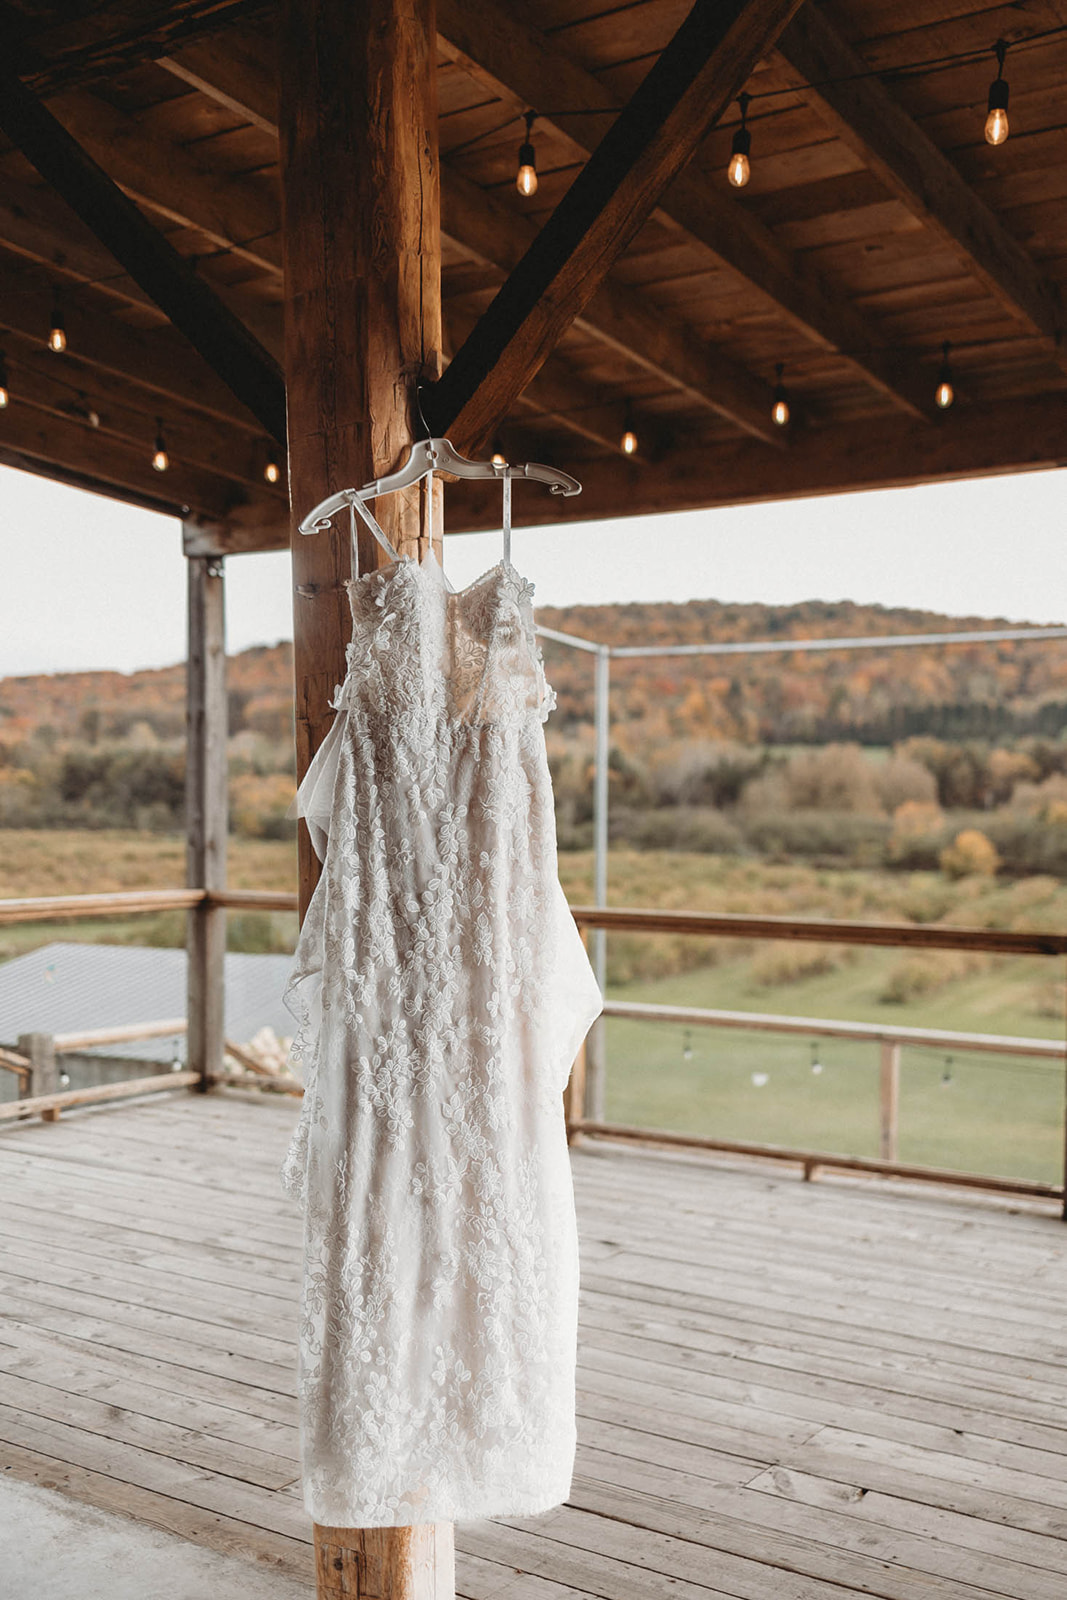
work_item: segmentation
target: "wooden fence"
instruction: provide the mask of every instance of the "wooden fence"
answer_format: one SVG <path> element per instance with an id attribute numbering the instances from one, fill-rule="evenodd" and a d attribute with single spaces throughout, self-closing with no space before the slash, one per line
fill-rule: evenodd
<path id="1" fill-rule="evenodd" d="M 854 1171 L 1059 1200 L 1067 1220 L 1067 1118 L 1064 1131 L 1064 1183 L 1047 1184 L 900 1162 L 897 1157 L 900 1052 L 906 1044 L 949 1047 L 957 1051 L 997 1052 L 1067 1061 L 1066 1042 L 716 1010 L 605 1001 L 604 1017 L 859 1039 L 880 1044 L 880 1158 L 870 1158 L 618 1124 L 584 1115 L 584 1049 L 580 1054 L 565 1100 L 569 1138 L 596 1137 L 741 1154 L 798 1164 L 809 1179 L 821 1168 Z M 1067 932 L 839 921 L 827 919 L 580 906 L 571 909 L 584 940 L 592 929 L 728 938 L 789 940 L 866 946 L 1065 957 Z M 297 911 L 296 895 L 269 891 L 191 889 L 0 900 L 0 924 L 133 915 L 176 909 Z M 66 1105 L 88 1104 L 177 1087 L 207 1089 L 220 1082 L 300 1094 L 299 1084 L 265 1071 L 227 1041 L 227 1050 L 246 1070 L 237 1076 L 176 1072 L 90 1089 L 30 1096 L 0 1107 L 0 1121 L 33 1113 L 55 1117 Z M 0 1068 L 16 1071 L 25 1083 L 32 1079 L 32 1063 L 18 1052 L 0 1049 Z M 80 1034 L 69 1048 L 89 1048 L 90 1035 Z M 175 1022 L 146 1025 L 165 1032 L 178 1031 Z M 108 1042 L 99 1032 L 94 1043 Z"/>

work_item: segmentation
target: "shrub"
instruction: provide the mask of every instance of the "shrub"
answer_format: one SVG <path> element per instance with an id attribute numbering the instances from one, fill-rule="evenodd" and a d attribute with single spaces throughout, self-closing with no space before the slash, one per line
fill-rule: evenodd
<path id="1" fill-rule="evenodd" d="M 795 943 L 791 941 L 777 941 L 762 948 L 751 963 L 751 974 L 754 982 L 760 987 L 775 987 L 831 973 L 856 957 L 853 947 Z"/>
<path id="2" fill-rule="evenodd" d="M 939 805 L 933 801 L 907 800 L 896 808 L 893 814 L 893 825 L 888 844 L 888 858 L 892 864 L 911 869 L 933 869 L 937 867 L 939 854 L 945 843 L 946 820 Z"/>
<path id="3" fill-rule="evenodd" d="M 941 851 L 939 861 L 942 871 L 951 878 L 956 879 L 974 875 L 981 876 L 994 876 L 1000 866 L 1000 858 L 995 846 L 985 833 L 975 828 L 968 828 L 958 833 L 953 843 Z"/>
<path id="4" fill-rule="evenodd" d="M 903 805 L 937 803 L 937 784 L 935 778 L 925 765 L 903 753 L 895 752 L 881 767 L 875 767 L 874 778 L 876 790 L 883 806 L 894 818 Z"/>
<path id="5" fill-rule="evenodd" d="M 930 951 L 904 957 L 897 961 L 889 971 L 878 997 L 881 1003 L 902 1004 L 935 992 L 977 971 L 985 970 L 989 963 L 989 958 L 980 953 L 970 953 L 950 951 Z"/>

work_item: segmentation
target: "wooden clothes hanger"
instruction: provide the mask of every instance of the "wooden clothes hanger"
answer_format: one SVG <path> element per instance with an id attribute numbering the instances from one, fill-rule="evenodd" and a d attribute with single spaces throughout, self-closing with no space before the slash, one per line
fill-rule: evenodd
<path id="1" fill-rule="evenodd" d="M 401 559 L 371 511 L 368 502 L 408 487 L 437 472 L 446 472 L 458 478 L 500 481 L 502 486 L 503 504 L 504 561 L 510 565 L 511 511 L 511 485 L 515 478 L 545 483 L 551 493 L 569 497 L 581 493 L 581 483 L 562 470 L 536 463 L 513 464 L 469 460 L 458 453 L 447 438 L 430 438 L 414 443 L 405 462 L 396 472 L 357 488 L 345 488 L 323 499 L 299 524 L 299 533 L 307 536 L 331 527 L 333 517 L 347 506 L 350 514 L 350 532 L 353 543 L 353 573 L 357 570 L 356 545 L 356 515 L 360 517 L 393 561 Z"/>

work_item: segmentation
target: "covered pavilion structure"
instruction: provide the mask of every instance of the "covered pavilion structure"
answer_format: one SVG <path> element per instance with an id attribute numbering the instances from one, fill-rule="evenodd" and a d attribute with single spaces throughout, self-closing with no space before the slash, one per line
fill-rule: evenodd
<path id="1" fill-rule="evenodd" d="M 327 733 L 347 645 L 348 530 L 299 536 L 297 524 L 327 494 L 392 472 L 419 438 L 447 436 L 462 454 L 550 461 L 583 482 L 575 500 L 516 492 L 514 521 L 588 520 L 1044 468 L 1067 464 L 1067 14 L 1059 0 L 1010 5 L 944 0 L 527 0 L 54 0 L 0 4 L 0 462 L 180 517 L 189 572 L 188 885 L 169 894 L 109 897 L 115 910 L 183 906 L 190 914 L 189 1068 L 167 1087 L 212 1088 L 223 1067 L 222 969 L 228 908 L 291 902 L 226 889 L 225 559 L 292 547 L 298 775 Z M 589 1182 L 589 1250 L 610 1257 L 597 1441 L 602 1548 L 575 1556 L 573 1577 L 538 1551 L 537 1531 L 482 1536 L 462 1569 L 464 1595 L 530 1600 L 589 1595 L 886 1596 L 1054 1596 L 1062 1584 L 1063 1433 L 1026 1387 L 1025 1356 L 1055 1334 L 1054 1186 L 1030 1185 L 1008 1230 L 992 1241 L 1000 1322 L 908 1388 L 909 1424 L 866 1433 L 843 1400 L 828 1453 L 805 1456 L 823 1379 L 809 1363 L 802 1410 L 766 1406 L 768 1448 L 740 1450 L 750 1385 L 693 1414 L 720 1433 L 718 1478 L 698 1438 L 679 1433 L 693 1376 L 726 1350 L 714 1319 L 714 1272 L 699 1263 L 714 1205 L 757 1202 L 695 1178 L 694 1216 L 675 1233 L 679 1159 L 614 1150 L 615 1172 L 583 1107 L 579 1068 L 568 1105 Z M 315 1530 L 317 1594 L 444 1600 L 452 1593 L 452 1529 Z M 952 1307 L 924 1281 L 913 1327 L 861 1317 L 860 1350 L 899 1374 L 982 1298 L 977 1255 L 970 1284 L 950 1204 L 938 1200 L 921 1224 L 959 1248 Z M 377 503 L 376 515 L 403 555 L 436 536 L 496 525 L 497 493 L 438 482 Z M 178 1113 L 168 1096 L 126 1148 L 118 1190 L 157 1168 L 173 1194 L 208 1177 L 166 1159 Z M 4 1435 L 21 1471 L 95 1427 L 98 1399 L 82 1397 L 76 1419 Z M 784 1533 L 729 1546 L 754 1482 L 760 1494 L 806 1508 Z M 108 1162 L 91 1139 L 69 1142 L 72 1215 L 96 1216 L 91 1186 Z M 963 947 L 1067 953 L 1067 935 L 966 930 Z M 227 1459 L 283 1494 L 294 1480 L 243 1431 Z M 213 1158 L 224 1168 L 235 1108 L 223 1094 L 196 1105 Z M 30 1043 L 27 1104 L 53 1120 L 69 1105 Z M 854 1509 L 877 1484 L 883 1497 L 922 1506 L 913 1517 L 881 1501 L 878 1538 L 855 1538 Z M 34 1295 L 97 1294 L 69 1261 L 51 1260 Z M 193 1464 L 169 1422 L 146 1448 L 200 1479 L 223 1459 Z M 856 939 L 930 947 L 952 931 L 868 926 Z M 248 1497 L 192 1520 L 208 1543 L 212 1520 L 264 1528 Z M 651 1220 L 622 1242 L 629 1180 L 648 1185 Z M 40 901 L 0 907 L 7 921 L 107 909 Z M 841 940 L 841 926 L 762 923 L 769 935 Z M 235 1547 L 255 1561 L 292 1556 L 279 1531 Z M 64 1480 L 90 1500 L 110 1471 L 96 1457 Z M 787 1275 L 769 1214 L 757 1230 L 770 1276 Z M 15 1128 L 12 1155 L 32 1164 L 50 1130 Z M 806 1326 L 807 1356 L 848 1365 L 849 1353 Z M 309 902 L 317 862 L 300 832 L 299 908 Z M 1032 1307 L 1018 1295 L 1024 1258 L 1050 1292 Z M 42 1345 L 24 1405 L 49 1405 Z M 557 1519 L 557 1543 L 582 1548 L 581 1515 Z M 1065 1354 L 1049 1345 L 1041 1396 L 1052 1396 Z M 676 1425 L 659 1432 L 657 1385 L 675 1395 Z M 586 914 L 586 926 L 635 926 L 637 912 Z M 1010 135 L 985 126 L 1009 86 Z M 915 1261 L 890 1249 L 905 1303 Z M 638 1468 L 639 1435 L 672 1441 Z M 373 538 L 359 535 L 362 571 L 384 559 Z M 160 1515 L 144 1482 L 127 1509 Z M 225 1403 L 220 1365 L 201 1412 Z M 828 1284 L 821 1257 L 798 1294 Z M 738 933 L 742 919 L 716 918 L 701 931 Z M 634 1337 L 656 1375 L 628 1366 Z M 284 1358 L 255 1345 L 246 1368 Z M 872 1378 L 866 1418 L 887 1402 Z M 135 1107 L 108 1115 L 132 1130 Z M 234 1200 L 235 1227 L 257 1225 Z M 943 1538 L 966 1554 L 945 1564 Z"/>

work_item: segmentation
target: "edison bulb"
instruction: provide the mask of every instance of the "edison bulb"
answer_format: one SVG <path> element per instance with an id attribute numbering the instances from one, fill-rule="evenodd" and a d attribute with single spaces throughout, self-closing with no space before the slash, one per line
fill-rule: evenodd
<path id="1" fill-rule="evenodd" d="M 271 484 L 276 484 L 280 478 L 280 469 L 277 462 L 273 458 L 268 461 L 264 470 L 264 476 L 267 482 Z"/>
<path id="2" fill-rule="evenodd" d="M 998 146 L 1006 141 L 1010 132 L 1008 114 L 1006 109 L 995 107 L 989 111 L 985 125 L 985 136 L 986 142 L 993 146 Z"/>
<path id="3" fill-rule="evenodd" d="M 772 419 L 776 425 L 783 427 L 787 425 L 790 419 L 790 411 L 787 401 L 781 397 L 774 401 L 772 412 Z"/>
<path id="4" fill-rule="evenodd" d="M 50 330 L 48 343 L 51 350 L 56 353 L 63 353 L 67 347 L 67 338 L 64 328 L 57 323 Z"/>
<path id="5" fill-rule="evenodd" d="M 516 182 L 516 186 L 519 194 L 525 197 L 531 197 L 537 192 L 538 182 L 536 170 L 532 163 L 525 162 L 519 166 Z"/>
<path id="6" fill-rule="evenodd" d="M 638 448 L 638 441 L 635 433 L 631 428 L 627 428 L 622 437 L 621 444 L 621 448 L 624 454 L 631 456 L 635 454 Z"/>
<path id="7" fill-rule="evenodd" d="M 7 409 L 10 399 L 9 391 L 6 385 L 0 385 L 0 409 Z"/>
<path id="8" fill-rule="evenodd" d="M 746 185 L 749 181 L 751 173 L 750 160 L 744 152 L 736 152 L 731 156 L 728 168 L 728 179 L 732 186 L 740 188 Z"/>
<path id="9" fill-rule="evenodd" d="M 160 473 L 166 472 L 170 466 L 168 452 L 163 447 L 157 447 L 152 459 L 152 465 L 155 470 Z"/>
<path id="10" fill-rule="evenodd" d="M 946 409 L 952 405 L 954 400 L 954 389 L 950 381 L 943 378 L 939 383 L 935 392 L 935 398 L 937 406 L 942 409 Z"/>

